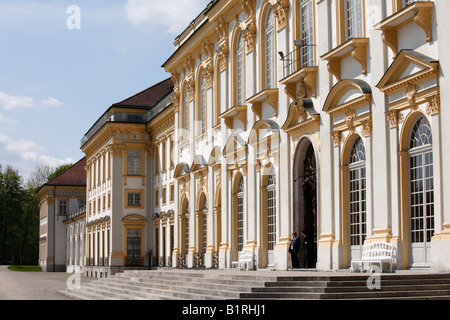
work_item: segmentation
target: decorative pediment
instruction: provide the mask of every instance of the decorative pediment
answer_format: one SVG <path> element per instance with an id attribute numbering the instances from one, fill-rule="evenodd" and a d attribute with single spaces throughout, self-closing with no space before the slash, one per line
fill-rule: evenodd
<path id="1" fill-rule="evenodd" d="M 271 120 L 258 120 L 255 124 L 250 132 L 248 143 L 251 146 L 256 149 L 256 154 L 259 159 L 272 156 L 274 151 L 278 149 L 280 141 L 280 129 L 278 125 L 275 121 Z"/>
<path id="2" fill-rule="evenodd" d="M 282 128 L 285 132 L 292 136 L 296 136 L 299 135 L 313 127 L 319 127 L 320 115 L 314 108 L 313 100 L 304 98 L 292 103 L 290 107 L 289 112 L 287 119 Z"/>
<path id="3" fill-rule="evenodd" d="M 435 78 L 439 78 L 439 62 L 436 60 L 419 53 L 413 50 L 402 50 L 388 69 L 383 77 L 377 85 L 378 88 L 387 95 L 391 95 L 406 90 L 412 86 L 416 86 Z"/>
<path id="4" fill-rule="evenodd" d="M 185 163 L 178 163 L 174 171 L 174 178 L 179 178 L 184 176 L 190 173 L 190 169 L 188 165 Z"/>
<path id="5" fill-rule="evenodd" d="M 220 165 L 220 160 L 222 155 L 221 150 L 222 149 L 218 146 L 215 146 L 211 151 L 208 161 L 208 165 L 211 166 L 218 164 Z"/>
<path id="6" fill-rule="evenodd" d="M 347 79 L 348 80 L 343 80 L 336 84 L 331 90 L 324 105 L 323 111 L 329 114 L 333 117 L 351 112 L 366 105 L 370 105 L 372 101 L 372 93 L 370 85 L 365 82 L 365 81 L 357 79 L 353 80 Z"/>
<path id="7" fill-rule="evenodd" d="M 206 168 L 207 168 L 208 164 L 202 155 L 196 155 L 194 158 L 190 171 L 193 172 L 201 171 L 202 170 Z"/>
<path id="8" fill-rule="evenodd" d="M 222 154 L 225 158 L 230 156 L 234 154 L 235 158 L 239 158 L 246 157 L 248 152 L 247 142 L 238 134 L 236 133 L 232 133 L 228 139 L 224 149 L 223 148 Z"/>

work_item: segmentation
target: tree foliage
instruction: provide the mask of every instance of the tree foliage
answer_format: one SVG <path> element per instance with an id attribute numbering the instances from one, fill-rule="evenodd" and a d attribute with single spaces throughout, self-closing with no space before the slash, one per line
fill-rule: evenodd
<path id="1" fill-rule="evenodd" d="M 23 179 L 13 167 L 9 165 L 4 169 L 0 164 L 0 264 L 29 264 L 33 265 L 37 264 L 39 253 L 39 199 L 36 192 L 40 186 L 47 182 L 48 176 L 51 172 L 50 167 L 44 169 L 37 167 L 25 185 Z"/>

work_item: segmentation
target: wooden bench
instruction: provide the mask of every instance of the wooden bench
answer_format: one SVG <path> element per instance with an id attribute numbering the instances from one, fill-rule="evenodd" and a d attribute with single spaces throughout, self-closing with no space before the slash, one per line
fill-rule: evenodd
<path id="1" fill-rule="evenodd" d="M 249 250 L 244 250 L 246 251 L 239 252 L 238 255 L 238 261 L 233 261 L 232 264 L 232 268 L 235 270 L 239 270 L 244 271 L 251 270 L 255 267 L 254 266 L 253 260 L 254 262 L 253 252 Z"/>
<path id="2" fill-rule="evenodd" d="M 390 266 L 390 272 L 394 271 L 393 270 L 394 260 L 394 247 L 392 244 L 383 242 L 377 242 L 375 243 L 367 244 L 363 246 L 362 256 L 361 259 L 356 259 L 351 261 L 351 272 L 355 272 L 357 266 L 359 266 L 359 270 L 362 271 L 365 263 L 369 263 L 369 271 L 372 272 L 373 270 L 372 268 L 374 264 L 379 265 L 381 273 L 383 270 L 383 264 L 387 262 Z"/>

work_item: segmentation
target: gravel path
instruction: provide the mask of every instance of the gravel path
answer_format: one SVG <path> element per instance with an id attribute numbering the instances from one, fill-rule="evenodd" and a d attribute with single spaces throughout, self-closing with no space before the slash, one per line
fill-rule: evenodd
<path id="1" fill-rule="evenodd" d="M 0 300 L 71 300 L 57 292 L 59 291 L 57 290 L 66 289 L 66 283 L 70 275 L 65 273 L 23 272 L 14 272 L 9 270 L 7 266 L 0 266 Z"/>

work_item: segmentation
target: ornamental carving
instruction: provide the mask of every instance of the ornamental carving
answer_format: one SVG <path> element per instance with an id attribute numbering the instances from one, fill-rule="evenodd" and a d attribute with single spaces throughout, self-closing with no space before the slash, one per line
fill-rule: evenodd
<path id="1" fill-rule="evenodd" d="M 354 132 L 355 130 L 354 125 L 354 121 L 356 117 L 356 111 L 352 109 L 346 111 L 345 116 L 345 121 L 347 125 L 348 129 L 350 132 Z"/>
<path id="2" fill-rule="evenodd" d="M 438 95 L 431 97 L 428 101 L 426 109 L 427 114 L 432 116 L 440 113 L 440 96 Z"/>
<path id="3" fill-rule="evenodd" d="M 277 31 L 279 31 L 287 27 L 288 26 L 289 6 L 289 0 L 281 0 L 277 2 L 271 7 L 273 8 L 277 23 Z"/>
<path id="4" fill-rule="evenodd" d="M 331 135 L 332 141 L 333 139 L 334 147 L 339 147 L 341 143 L 341 139 L 342 133 L 340 132 L 333 132 Z"/>
<path id="5" fill-rule="evenodd" d="M 364 137 L 370 137 L 372 134 L 372 121 L 370 118 L 369 120 L 365 122 L 362 126 L 361 132 Z"/>
<path id="6" fill-rule="evenodd" d="M 413 84 L 409 84 L 406 89 L 405 94 L 406 97 L 409 105 L 412 110 L 417 110 L 418 107 L 416 101 L 416 95 L 418 91 L 419 87 Z"/>

